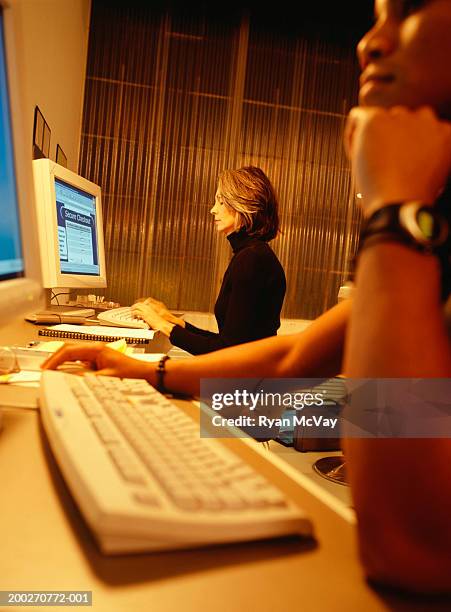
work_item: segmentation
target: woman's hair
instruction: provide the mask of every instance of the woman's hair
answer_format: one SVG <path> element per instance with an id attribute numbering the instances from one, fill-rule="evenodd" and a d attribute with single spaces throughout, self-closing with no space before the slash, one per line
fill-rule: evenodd
<path id="1" fill-rule="evenodd" d="M 259 167 L 248 166 L 235 170 L 226 169 L 219 175 L 218 184 L 218 193 L 219 201 L 227 206 L 236 213 L 236 230 L 244 227 L 248 234 L 259 238 L 267 242 L 275 238 L 279 231 L 278 201 L 271 182 Z"/>

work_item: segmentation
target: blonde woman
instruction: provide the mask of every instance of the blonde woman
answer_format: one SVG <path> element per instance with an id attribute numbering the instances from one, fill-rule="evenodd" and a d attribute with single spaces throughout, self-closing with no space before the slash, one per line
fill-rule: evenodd
<path id="1" fill-rule="evenodd" d="M 222 284 L 215 306 L 215 313 L 218 329 L 216 333 L 198 328 L 173 315 L 164 304 L 151 298 L 133 305 L 132 309 L 135 315 L 141 317 L 153 328 L 168 336 L 172 344 L 194 354 L 203 354 L 222 348 L 276 335 L 280 324 L 280 314 L 286 290 L 286 281 L 284 271 L 278 259 L 268 244 L 279 232 L 278 202 L 270 180 L 260 168 L 250 166 L 234 170 L 225 170 L 220 174 L 214 205 L 210 211 L 214 218 L 216 230 L 225 236 L 230 244 L 233 255 L 223 278 Z"/>

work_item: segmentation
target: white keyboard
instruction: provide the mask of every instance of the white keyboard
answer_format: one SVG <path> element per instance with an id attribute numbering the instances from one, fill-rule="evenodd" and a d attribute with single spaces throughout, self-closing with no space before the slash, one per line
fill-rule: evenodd
<path id="1" fill-rule="evenodd" d="M 68 485 L 81 511 L 105 554 L 187 548 L 211 544 L 268 538 L 292 534 L 311 536 L 312 523 L 299 507 L 270 482 L 218 439 L 200 437 L 199 426 L 191 417 L 143 380 L 106 377 L 89 374 L 81 376 L 55 371 L 43 371 L 41 386 L 41 411 L 44 427 L 52 450 Z"/>
<path id="2" fill-rule="evenodd" d="M 101 321 L 101 322 L 110 326 L 124 327 L 125 328 L 150 329 L 150 326 L 146 322 L 141 319 L 134 317 L 131 310 L 131 307 L 121 307 L 101 312 L 97 315 L 97 319 Z"/>

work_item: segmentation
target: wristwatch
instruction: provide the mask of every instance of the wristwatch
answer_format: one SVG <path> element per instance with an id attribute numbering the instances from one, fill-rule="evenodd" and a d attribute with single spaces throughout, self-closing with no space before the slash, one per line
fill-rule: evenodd
<path id="1" fill-rule="evenodd" d="M 368 218 L 362 227 L 358 249 L 353 261 L 353 268 L 355 268 L 359 256 L 362 251 L 373 244 L 384 242 L 395 242 L 403 244 L 422 253 L 435 255 L 439 259 L 441 268 L 441 299 L 445 302 L 451 291 L 451 237 L 448 220 L 433 206 L 426 205 L 418 200 L 409 202 L 391 204 L 377 210 L 372 216 Z"/>
<path id="2" fill-rule="evenodd" d="M 359 252 L 371 244 L 382 242 L 396 242 L 404 244 L 421 252 L 441 256 L 449 235 L 449 225 L 447 220 L 435 207 L 426 205 L 418 200 L 409 202 L 391 204 L 377 210 L 372 216 L 367 219 L 362 228 L 360 239 Z"/>

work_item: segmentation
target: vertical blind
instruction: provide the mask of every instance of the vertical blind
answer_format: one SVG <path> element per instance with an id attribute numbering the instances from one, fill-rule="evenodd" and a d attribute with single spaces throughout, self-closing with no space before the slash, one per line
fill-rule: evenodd
<path id="1" fill-rule="evenodd" d="M 261 23 L 250 10 L 233 10 L 220 16 L 207 9 L 191 10 L 147 3 L 118 5 L 93 0 L 79 168 L 81 174 L 102 186 L 108 288 L 107 297 L 126 305 L 145 295 L 162 300 L 172 309 L 211 311 L 231 252 L 225 237 L 216 235 L 209 211 L 213 204 L 218 174 L 224 169 L 256 164 L 269 176 L 279 196 L 283 233 L 271 243 L 287 274 L 287 291 L 282 314 L 286 318 L 313 319 L 336 302 L 339 287 L 347 277 L 360 226 L 360 216 L 341 137 L 346 116 L 357 97 L 357 69 L 353 45 L 326 40 L 320 29 L 286 33 Z"/>

